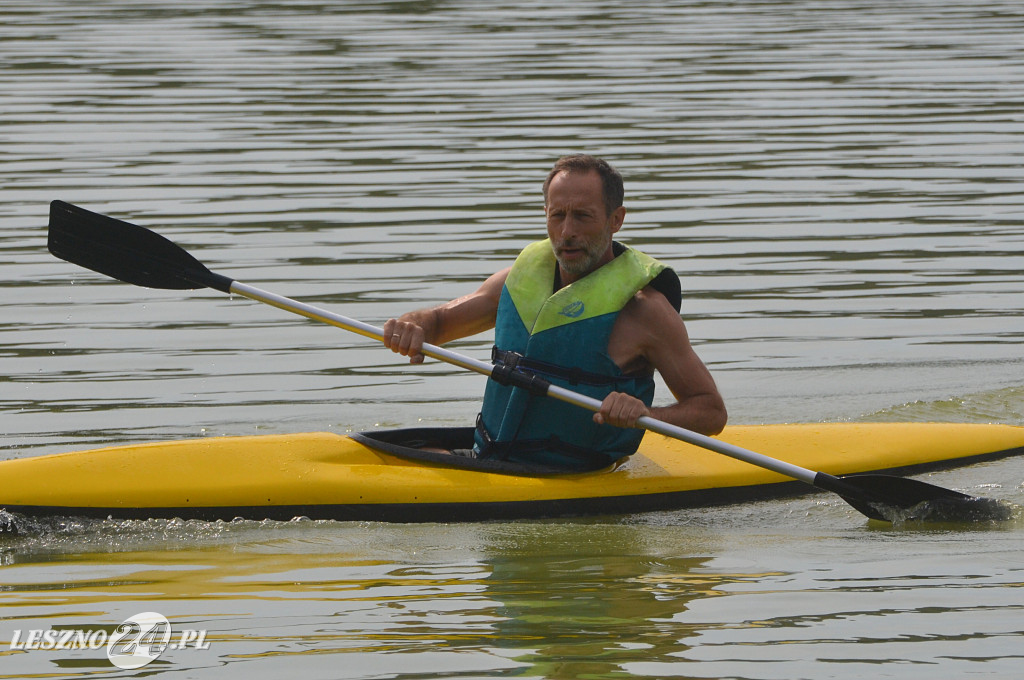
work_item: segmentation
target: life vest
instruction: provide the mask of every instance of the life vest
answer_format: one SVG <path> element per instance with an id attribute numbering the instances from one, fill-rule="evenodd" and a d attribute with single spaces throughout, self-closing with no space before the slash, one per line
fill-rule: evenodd
<path id="1" fill-rule="evenodd" d="M 650 407 L 655 387 L 651 372 L 625 375 L 607 353 L 610 336 L 619 313 L 638 291 L 650 284 L 663 291 L 678 311 L 680 298 L 678 278 L 670 268 L 646 255 L 613 243 L 615 258 L 590 274 L 552 293 L 558 264 L 548 239 L 528 245 L 517 258 L 505 282 L 497 310 L 493 358 L 496 364 L 505 363 L 507 358 L 517 362 L 517 368 L 532 372 L 553 383 L 602 401 L 612 390 L 634 395 Z M 527 389 L 488 381 L 477 426 L 474 446 L 480 458 L 496 458 L 581 470 L 602 468 L 636 451 L 643 436 L 643 430 L 594 424 L 592 412 L 550 397 L 531 395 Z"/>

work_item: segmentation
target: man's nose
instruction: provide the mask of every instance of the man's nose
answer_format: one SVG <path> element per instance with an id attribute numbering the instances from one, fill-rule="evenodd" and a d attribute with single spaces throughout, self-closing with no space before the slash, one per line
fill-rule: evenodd
<path id="1" fill-rule="evenodd" d="M 577 219 L 576 221 L 570 213 L 561 218 L 557 225 L 557 234 L 564 240 L 574 236 L 578 235 L 578 229 L 579 223 Z"/>

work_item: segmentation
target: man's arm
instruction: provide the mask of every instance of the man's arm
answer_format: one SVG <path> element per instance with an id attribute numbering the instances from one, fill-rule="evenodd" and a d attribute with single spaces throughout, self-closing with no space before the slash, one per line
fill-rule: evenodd
<path id="1" fill-rule="evenodd" d="M 720 433 L 727 422 L 726 406 L 710 373 L 691 346 L 684 323 L 676 311 L 661 294 L 646 288 L 635 297 L 621 313 L 609 347 L 609 355 L 626 371 L 646 364 L 659 372 L 677 401 L 673 405 L 648 409 L 639 399 L 622 393 L 612 393 L 604 401 L 600 412 L 594 415 L 595 422 L 635 428 L 638 417 L 646 415 L 709 436 Z"/>
<path id="2" fill-rule="evenodd" d="M 419 352 L 424 343 L 440 345 L 453 340 L 482 332 L 494 327 L 497 309 L 502 289 L 509 272 L 510 268 L 492 275 L 474 292 L 438 306 L 406 313 L 397 319 L 390 319 L 385 324 L 383 342 L 392 351 L 410 357 L 410 363 L 421 363 L 425 357 Z"/>

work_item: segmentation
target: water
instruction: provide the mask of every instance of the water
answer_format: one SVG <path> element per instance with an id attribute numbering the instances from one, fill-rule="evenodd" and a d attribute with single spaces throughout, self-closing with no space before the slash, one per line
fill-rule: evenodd
<path id="1" fill-rule="evenodd" d="M 1019 188 L 1024 147 L 1024 15 L 1013 1 L 595 3 L 383 2 L 87 3 L 44 1 L 0 5 L 0 178 L 0 278 L 6 322 L 0 330 L 0 405 L 7 458 L 108 444 L 201 436 L 469 423 L 476 412 L 483 379 L 443 365 L 409 367 L 365 339 L 218 293 L 153 291 L 121 285 L 52 258 L 45 250 L 47 204 L 58 198 L 160 230 L 220 273 L 372 323 L 468 292 L 541 232 L 540 182 L 556 156 L 580 149 L 608 157 L 626 176 L 628 217 L 621 238 L 676 267 L 683 279 L 687 328 L 727 399 L 732 423 L 862 420 L 1024 423 L 1021 341 L 1024 200 Z M 364 524 L 116 522 L 49 524 L 0 548 L 0 677 L 119 675 L 101 652 L 13 651 L 6 644 L 15 629 L 114 625 L 141 611 L 161 611 L 176 628 L 208 628 L 210 650 L 174 649 L 145 669 L 169 676 L 448 677 L 857 678 L 1014 677 L 1023 649 L 1020 523 L 991 527 L 876 527 L 832 497 L 817 496 L 745 506 L 582 521 L 413 526 Z M 1024 464 L 1013 459 L 929 476 L 933 483 L 1024 504 Z M 458 351 L 484 358 L 491 338 L 484 334 L 452 345 Z"/>

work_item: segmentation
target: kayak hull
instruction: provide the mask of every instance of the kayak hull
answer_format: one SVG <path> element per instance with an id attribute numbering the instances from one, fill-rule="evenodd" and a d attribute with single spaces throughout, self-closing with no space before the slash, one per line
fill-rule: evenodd
<path id="1" fill-rule="evenodd" d="M 133 445 L 0 461 L 0 508 L 23 515 L 230 520 L 235 518 L 289 520 L 295 517 L 357 521 L 408 522 L 440 521 L 444 522 L 618 514 L 725 504 L 812 491 L 813 487 L 737 460 L 649 432 L 637 453 L 612 469 L 580 474 L 530 474 L 468 469 L 453 456 L 450 463 L 406 458 L 368 440 L 330 433 L 211 438 Z M 908 473 L 955 466 L 1024 453 L 1024 426 L 939 423 L 836 423 L 781 425 L 729 426 L 719 439 L 796 465 L 838 476 L 870 472 Z"/>

